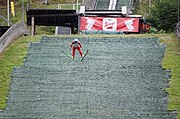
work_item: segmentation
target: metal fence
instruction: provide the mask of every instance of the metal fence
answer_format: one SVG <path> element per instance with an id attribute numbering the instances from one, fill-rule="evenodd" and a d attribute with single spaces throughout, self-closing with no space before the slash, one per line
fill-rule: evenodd
<path id="1" fill-rule="evenodd" d="M 30 33 L 25 23 L 24 22 L 20 22 L 18 23 L 17 23 L 10 27 L 3 35 L 0 39 L 0 55 L 13 41 L 23 35 L 26 35 Z"/>

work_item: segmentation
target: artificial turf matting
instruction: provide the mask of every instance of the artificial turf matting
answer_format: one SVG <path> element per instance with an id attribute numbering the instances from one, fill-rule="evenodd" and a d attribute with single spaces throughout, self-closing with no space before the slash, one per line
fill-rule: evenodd
<path id="1" fill-rule="evenodd" d="M 0 119 L 175 119 L 177 113 L 167 110 L 168 94 L 163 90 L 169 86 L 168 80 L 169 74 L 168 70 L 162 69 L 162 60 L 165 50 L 165 45 L 159 43 L 159 38 L 127 38 L 115 37 L 117 38 L 105 37 L 101 38 L 95 37 L 78 37 L 83 46 L 83 52 L 89 50 L 88 54 L 82 62 L 80 56 L 77 50 L 75 59 L 73 60 L 62 53 L 62 51 L 66 52 L 69 56 L 71 55 L 70 44 L 74 38 L 72 37 L 42 37 L 40 42 L 31 43 L 28 50 L 28 53 L 22 66 L 20 67 L 15 67 L 11 75 L 11 79 L 10 90 L 8 98 L 7 107 L 4 111 L 0 112 Z"/>

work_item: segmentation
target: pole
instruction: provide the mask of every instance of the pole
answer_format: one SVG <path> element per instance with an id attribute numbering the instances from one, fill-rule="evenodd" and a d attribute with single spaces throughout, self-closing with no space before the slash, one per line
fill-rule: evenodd
<path id="1" fill-rule="evenodd" d="M 9 21 L 10 21 L 9 14 L 10 14 L 9 11 L 9 6 L 10 8 L 9 4 L 9 0 L 7 0 L 7 14 L 8 26 L 10 26 Z"/>
<path id="2" fill-rule="evenodd" d="M 77 1 L 77 7 L 76 5 L 77 8 L 76 9 L 78 14 L 78 0 Z"/>
<path id="3" fill-rule="evenodd" d="M 24 0 L 22 0 L 22 22 L 24 22 Z"/>
<path id="4" fill-rule="evenodd" d="M 180 10 L 179 12 L 179 0 L 178 0 L 178 23 L 180 18 L 179 17 L 180 17 L 179 14 Z"/>
<path id="5" fill-rule="evenodd" d="M 31 35 L 34 36 L 35 36 L 35 18 L 33 17 L 31 17 Z"/>

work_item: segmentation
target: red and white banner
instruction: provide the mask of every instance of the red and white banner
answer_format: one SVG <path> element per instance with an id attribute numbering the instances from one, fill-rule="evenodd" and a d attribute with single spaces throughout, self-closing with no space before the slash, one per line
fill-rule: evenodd
<path id="1" fill-rule="evenodd" d="M 111 31 L 115 31 L 119 32 L 117 31 L 130 32 L 139 32 L 139 18 L 116 18 L 100 17 L 81 17 L 80 28 L 81 31 L 86 30 L 93 30 L 91 31 L 95 30 L 98 31 L 96 30 Z"/>

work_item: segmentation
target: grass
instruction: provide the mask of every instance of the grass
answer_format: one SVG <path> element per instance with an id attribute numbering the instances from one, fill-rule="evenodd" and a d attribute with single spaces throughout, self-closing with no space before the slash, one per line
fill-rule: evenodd
<path id="1" fill-rule="evenodd" d="M 9 88 L 10 76 L 12 70 L 14 66 L 18 66 L 22 65 L 25 55 L 26 57 L 27 51 L 28 43 L 33 42 L 38 40 L 38 37 L 24 36 L 17 40 L 8 47 L 6 51 L 2 54 L 0 56 L 0 109 L 4 109 L 6 105 L 6 102 Z"/>
<path id="2" fill-rule="evenodd" d="M 178 114 L 177 117 L 177 119 L 180 119 L 180 39 L 174 36 L 170 36 L 172 37 L 166 37 L 162 39 L 161 38 L 161 42 L 166 44 L 167 46 L 165 55 L 163 61 L 163 67 L 171 70 L 171 78 L 169 79 L 170 81 L 170 88 L 167 89 L 167 91 L 169 94 L 169 102 L 168 106 L 169 110 L 176 110 Z"/>
<path id="3" fill-rule="evenodd" d="M 160 38 L 160 42 L 166 44 L 167 46 L 165 56 L 162 63 L 164 68 L 170 69 L 171 71 L 170 87 L 167 90 L 170 96 L 169 97 L 169 104 L 168 106 L 169 110 L 176 110 L 178 113 L 177 119 L 180 119 L 180 39 L 178 39 L 175 35 L 169 34 L 155 34 L 129 35 L 108 35 L 102 34 L 104 35 L 98 35 L 100 37 L 149 37 L 158 37 Z M 5 54 L 0 55 L 0 109 L 4 109 L 6 106 L 6 102 L 9 88 L 10 76 L 12 70 L 14 66 L 18 66 L 22 65 L 25 55 L 26 57 L 27 51 L 28 43 L 38 41 L 40 37 L 38 36 L 33 37 L 29 36 L 25 36 L 21 38 L 20 38 L 10 45 L 8 49 L 3 53 Z M 81 37 L 88 36 L 86 37 L 91 37 L 96 36 L 97 38 L 97 35 L 81 35 L 82 36 L 76 35 L 72 35 L 72 37 L 77 37 L 75 36 Z"/>

